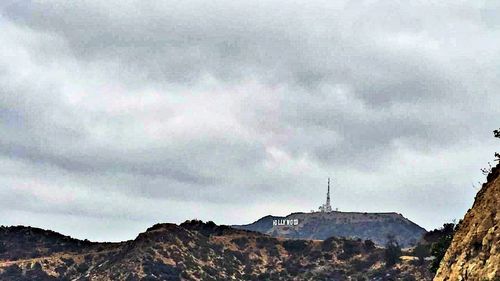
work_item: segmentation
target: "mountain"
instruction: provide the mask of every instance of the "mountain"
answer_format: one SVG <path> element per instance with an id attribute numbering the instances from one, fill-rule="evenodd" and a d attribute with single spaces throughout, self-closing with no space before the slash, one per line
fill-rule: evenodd
<path id="1" fill-rule="evenodd" d="M 157 224 L 138 235 L 136 239 L 118 243 L 96 243 L 74 239 L 51 231 L 28 227 L 0 227 L 0 280 L 36 280 L 40 281 L 55 280 L 251 280 L 432 280 L 424 266 L 417 266 L 410 258 L 406 258 L 400 263 L 391 267 L 384 267 L 384 249 L 376 247 L 370 241 L 330 238 L 323 241 L 275 238 L 256 232 L 235 229 L 227 226 L 218 226 L 211 222 L 188 221 L 180 225 L 170 224 Z"/>
<path id="2" fill-rule="evenodd" d="M 486 182 L 478 193 L 472 208 L 468 210 L 464 218 L 460 223 L 451 243 L 440 265 L 440 267 L 434 280 L 438 281 L 445 280 L 500 280 L 500 164 L 493 168 L 488 176 Z"/>
<path id="3" fill-rule="evenodd" d="M 332 212 L 294 213 L 284 217 L 274 216 L 266 216 L 253 223 L 245 225 L 234 225 L 235 228 L 260 232 L 276 237 L 280 237 L 300 239 L 312 239 L 323 240 L 333 236 L 338 237 L 349 237 L 373 240 L 377 245 L 385 245 L 388 235 L 394 235 L 398 241 L 402 246 L 413 246 L 421 239 L 426 230 L 397 213 L 368 213 L 332 211 Z"/>

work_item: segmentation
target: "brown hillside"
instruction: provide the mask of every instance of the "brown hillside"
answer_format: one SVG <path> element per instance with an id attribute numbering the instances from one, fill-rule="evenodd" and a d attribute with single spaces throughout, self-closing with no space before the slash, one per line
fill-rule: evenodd
<path id="1" fill-rule="evenodd" d="M 500 205 L 500 163 L 489 175 L 487 181 L 477 195 L 473 207 L 468 211 L 460 225 L 442 262 L 434 280 L 438 281 L 445 280 L 500 280 L 500 215 L 499 211 Z"/>
<path id="2" fill-rule="evenodd" d="M 376 247 L 372 243 L 361 240 L 352 240 L 340 238 L 331 238 L 323 241 L 313 240 L 292 240 L 270 237 L 261 233 L 235 229 L 227 226 L 218 226 L 211 222 L 189 221 L 180 225 L 170 224 L 158 224 L 150 228 L 133 240 L 119 243 L 93 243 L 80 241 L 52 232 L 38 229 L 21 227 L 0 227 L 0 280 L 39 280 L 125 280 L 129 281 L 152 280 L 325 280 L 431 280 L 425 264 L 417 266 L 412 257 L 404 257 L 400 263 L 388 268 L 384 266 L 384 249 Z"/>

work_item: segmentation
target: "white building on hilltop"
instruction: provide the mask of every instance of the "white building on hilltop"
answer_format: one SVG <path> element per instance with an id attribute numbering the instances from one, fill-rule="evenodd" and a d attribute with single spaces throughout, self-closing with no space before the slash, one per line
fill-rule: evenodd
<path id="1" fill-rule="evenodd" d="M 330 202 L 330 178 L 328 178 L 328 189 L 327 194 L 326 203 L 320 206 L 319 207 L 318 211 L 321 212 L 332 212 L 332 208 Z"/>

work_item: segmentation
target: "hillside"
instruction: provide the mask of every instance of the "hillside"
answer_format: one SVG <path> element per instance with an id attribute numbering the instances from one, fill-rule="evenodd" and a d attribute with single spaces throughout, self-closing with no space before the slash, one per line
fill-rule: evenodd
<path id="1" fill-rule="evenodd" d="M 488 176 L 487 181 L 477 195 L 472 208 L 468 211 L 455 234 L 451 244 L 447 251 L 434 280 L 438 281 L 445 280 L 500 280 L 500 188 L 500 164 L 492 170 Z"/>
<path id="2" fill-rule="evenodd" d="M 150 228 L 133 240 L 119 243 L 94 243 L 77 240 L 49 231 L 25 227 L 0 227 L 0 280 L 209 280 L 351 280 L 431 280 L 424 267 L 417 267 L 409 258 L 393 267 L 385 268 L 383 261 L 383 250 L 366 241 L 332 238 L 322 241 L 290 240 L 270 237 L 256 232 L 245 231 L 198 221 L 189 221 L 180 225 L 170 224 L 158 224 Z"/>
<path id="3" fill-rule="evenodd" d="M 395 235 L 400 244 L 404 246 L 410 246 L 415 245 L 426 231 L 421 227 L 405 218 L 401 214 L 393 213 L 374 213 L 342 212 L 334 211 L 326 213 L 321 212 L 307 213 L 293 213 L 285 217 L 271 216 L 267 216 L 260 219 L 253 223 L 246 225 L 234 225 L 235 228 L 261 232 L 276 237 L 323 240 L 329 237 L 351 237 L 371 240 L 380 245 L 384 245 L 388 234 Z M 273 225 L 273 220 L 294 220 L 298 220 L 298 225 Z"/>

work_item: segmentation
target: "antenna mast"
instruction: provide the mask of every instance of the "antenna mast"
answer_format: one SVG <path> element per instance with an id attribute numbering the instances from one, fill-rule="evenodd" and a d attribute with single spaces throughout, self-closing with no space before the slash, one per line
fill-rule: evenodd
<path id="1" fill-rule="evenodd" d="M 332 212 L 332 209 L 330 199 L 330 178 L 328 178 L 328 185 L 327 194 L 326 203 L 320 206 L 319 208 L 319 212 Z"/>
<path id="2" fill-rule="evenodd" d="M 328 178 L 328 186 L 327 197 L 325 206 L 325 210 L 326 212 L 330 212 L 332 211 L 330 199 L 330 178 Z"/>

